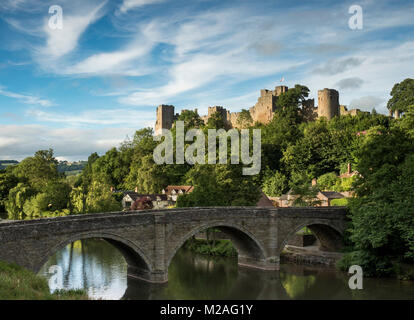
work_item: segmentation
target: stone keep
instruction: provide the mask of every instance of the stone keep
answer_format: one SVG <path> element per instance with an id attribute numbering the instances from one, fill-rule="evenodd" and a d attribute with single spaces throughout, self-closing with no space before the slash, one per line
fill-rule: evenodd
<path id="1" fill-rule="evenodd" d="M 336 116 L 340 116 L 339 94 L 337 90 L 331 89 L 326 88 L 318 91 L 318 118 L 325 117 L 329 120 Z"/>
<path id="2" fill-rule="evenodd" d="M 174 121 L 174 106 L 170 105 L 160 105 L 157 107 L 156 116 L 155 133 L 157 134 L 161 132 L 161 129 L 165 128 L 166 129 L 171 129 Z"/>

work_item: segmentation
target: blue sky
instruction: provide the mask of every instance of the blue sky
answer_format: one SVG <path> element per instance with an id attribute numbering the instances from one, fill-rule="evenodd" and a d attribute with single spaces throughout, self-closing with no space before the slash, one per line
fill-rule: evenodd
<path id="1" fill-rule="evenodd" d="M 221 105 L 233 111 L 254 106 L 261 88 L 273 89 L 284 78 L 284 85 L 292 86 L 297 83 L 308 86 L 314 98 L 320 88 L 336 88 L 340 93 L 340 103 L 352 108 L 373 109 L 385 113 L 390 90 L 394 84 L 414 75 L 414 3 L 409 1 L 289 1 L 127 0 L 112 1 L 92 0 L 51 1 L 39 0 L 0 0 L 0 159 L 22 159 L 33 154 L 37 150 L 52 147 L 59 159 L 75 160 L 84 159 L 92 152 L 102 153 L 134 134 L 136 129 L 155 125 L 155 107 L 160 104 L 174 104 L 178 110 L 198 107 L 200 115 L 206 113 L 208 106 Z M 363 29 L 351 30 L 347 23 L 350 18 L 349 7 L 356 4 L 363 8 Z M 63 11 L 63 29 L 49 28 L 49 8 L 53 5 L 60 5 Z"/>

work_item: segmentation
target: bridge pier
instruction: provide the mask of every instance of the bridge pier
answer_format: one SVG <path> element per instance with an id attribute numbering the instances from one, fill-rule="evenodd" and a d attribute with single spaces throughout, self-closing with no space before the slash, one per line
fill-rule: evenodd
<path id="1" fill-rule="evenodd" d="M 141 280 L 150 283 L 164 283 L 168 282 L 168 272 L 166 271 L 152 271 L 145 270 L 128 265 L 127 271 L 127 275 L 129 278 Z"/>

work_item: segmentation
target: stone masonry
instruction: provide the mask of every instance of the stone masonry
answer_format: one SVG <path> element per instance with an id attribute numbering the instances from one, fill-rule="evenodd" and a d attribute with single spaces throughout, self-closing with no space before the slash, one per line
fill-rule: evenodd
<path id="1" fill-rule="evenodd" d="M 301 113 L 309 122 L 321 117 L 325 117 L 329 120 L 335 116 L 350 115 L 355 115 L 362 112 L 358 109 L 347 110 L 346 106 L 340 106 L 339 101 L 339 91 L 327 88 L 318 91 L 318 107 L 314 105 L 314 99 L 308 99 L 302 102 L 302 106 Z M 265 124 L 269 123 L 273 118 L 276 110 L 278 97 L 290 89 L 286 86 L 276 86 L 274 90 L 262 89 L 258 100 L 254 106 L 248 109 L 254 124 L 256 122 Z M 156 134 L 160 133 L 160 129 L 171 129 L 174 122 L 178 117 L 178 113 L 174 115 L 174 106 L 168 105 L 161 105 L 157 107 L 157 116 L 155 128 Z M 239 128 L 238 118 L 241 112 L 231 112 L 222 106 L 213 106 L 208 108 L 208 114 L 201 117 L 205 124 L 214 112 L 219 112 L 227 123 L 228 128 Z"/>
<path id="2" fill-rule="evenodd" d="M 116 247 L 123 255 L 128 265 L 128 276 L 154 283 L 162 283 L 168 281 L 168 268 L 174 256 L 186 240 L 208 228 L 213 227 L 226 234 L 232 241 L 238 252 L 238 263 L 243 266 L 265 270 L 279 270 L 280 252 L 297 231 L 306 226 L 311 229 L 320 242 L 322 250 L 335 251 L 341 246 L 341 235 L 347 226 L 346 209 L 342 207 L 261 208 L 257 207 L 211 207 L 207 208 L 190 208 L 159 210 L 92 214 L 22 221 L 13 221 L 0 223 L 0 260 L 16 263 L 37 273 L 52 255 L 72 242 L 80 239 L 93 238 L 102 238 Z"/>

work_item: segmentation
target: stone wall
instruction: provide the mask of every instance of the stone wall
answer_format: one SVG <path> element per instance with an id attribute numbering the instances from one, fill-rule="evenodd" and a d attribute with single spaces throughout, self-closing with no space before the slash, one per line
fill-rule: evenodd
<path id="1" fill-rule="evenodd" d="M 213 227 L 219 230 L 230 239 L 238 252 L 238 261 L 240 265 L 266 270 L 278 270 L 281 251 L 296 232 L 307 226 L 320 241 L 322 249 L 331 250 L 341 246 L 341 234 L 346 228 L 346 209 L 341 207 L 277 208 L 243 207 L 211 207 L 121 212 L 79 215 L 23 221 L 1 222 L 0 227 L 0 260 L 13 262 L 36 272 L 46 263 L 49 257 L 73 241 L 89 238 L 102 238 L 116 247 L 124 256 L 128 264 L 128 276 L 152 282 L 162 283 L 168 281 L 168 267 L 173 257 L 186 240 L 208 228 Z"/>

